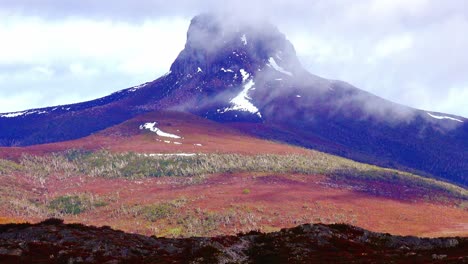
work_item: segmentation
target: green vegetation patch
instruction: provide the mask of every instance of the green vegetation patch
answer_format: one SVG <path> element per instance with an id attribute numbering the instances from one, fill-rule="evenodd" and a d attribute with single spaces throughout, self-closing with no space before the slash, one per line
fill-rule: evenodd
<path id="1" fill-rule="evenodd" d="M 0 175 L 4 175 L 11 174 L 11 173 L 20 171 L 24 168 L 21 165 L 12 161 L 0 159 Z"/>
<path id="2" fill-rule="evenodd" d="M 144 207 L 141 212 L 144 218 L 150 221 L 154 222 L 158 220 L 172 216 L 174 212 L 174 208 L 171 204 L 167 203 L 163 203 L 161 204 L 149 205 Z"/>
<path id="3" fill-rule="evenodd" d="M 51 209 L 63 214 L 69 214 L 76 215 L 81 213 L 85 211 L 86 209 L 86 205 L 87 201 L 85 201 L 79 196 L 73 195 L 75 196 L 62 196 L 58 197 L 51 201 L 48 207 Z"/>
<path id="4" fill-rule="evenodd" d="M 49 202 L 47 207 L 51 210 L 57 214 L 68 215 L 77 215 L 89 210 L 99 207 L 106 206 L 107 203 L 90 195 L 84 194 L 79 195 L 68 195 L 60 196 L 55 198 Z"/>
<path id="5" fill-rule="evenodd" d="M 147 220 L 153 222 L 155 222 L 161 219 L 163 219 L 171 217 L 175 214 L 177 209 L 183 206 L 188 202 L 185 198 L 181 198 L 172 201 L 155 204 L 147 205 L 143 207 L 142 208 L 140 212 L 141 215 Z"/>
<path id="6" fill-rule="evenodd" d="M 305 155 L 292 154 L 288 155 L 278 155 L 268 154 L 251 156 L 234 154 L 204 154 L 189 156 L 162 155 L 152 156 L 135 153 L 113 153 L 106 151 L 93 152 L 78 150 L 72 150 L 47 156 L 24 156 L 21 160 L 22 167 L 30 173 L 34 175 L 38 174 L 43 176 L 52 173 L 62 173 L 68 175 L 76 174 L 112 178 L 125 178 L 134 179 L 147 177 L 177 176 L 182 177 L 200 176 L 218 173 L 236 173 L 249 172 L 272 173 L 321 174 L 338 179 L 350 179 L 375 180 L 393 182 L 402 182 L 427 188 L 437 189 L 451 194 L 457 197 L 468 198 L 468 191 L 461 187 L 434 179 L 417 175 L 412 173 L 378 167 L 315 151 L 311 151 Z"/>

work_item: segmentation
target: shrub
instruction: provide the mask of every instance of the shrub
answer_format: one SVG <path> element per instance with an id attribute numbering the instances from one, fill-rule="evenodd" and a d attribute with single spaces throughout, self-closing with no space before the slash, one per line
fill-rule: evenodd
<path id="1" fill-rule="evenodd" d="M 145 206 L 142 208 L 140 213 L 142 214 L 144 218 L 150 221 L 155 222 L 158 220 L 170 217 L 174 215 L 176 209 L 177 209 L 183 206 L 187 203 L 187 199 L 183 198 L 178 199 L 167 202 L 149 205 Z"/>
<path id="2" fill-rule="evenodd" d="M 9 174 L 13 172 L 22 170 L 22 166 L 14 162 L 7 160 L 0 159 L 0 175 L 4 175 Z"/>
<path id="3" fill-rule="evenodd" d="M 86 209 L 86 205 L 84 204 L 88 201 L 84 201 L 81 197 L 75 195 L 73 196 L 61 196 L 56 198 L 50 202 L 48 207 L 62 214 L 69 214 L 76 215 L 81 213 L 85 211 Z"/>
<path id="4" fill-rule="evenodd" d="M 53 211 L 57 214 L 61 215 L 66 214 L 73 215 L 77 215 L 86 211 L 99 207 L 106 206 L 108 203 L 98 198 L 88 194 L 81 194 L 79 195 L 66 195 L 57 197 L 48 203 L 48 208 Z"/>
<path id="5" fill-rule="evenodd" d="M 173 237 L 180 237 L 182 235 L 182 231 L 183 231 L 181 227 L 174 227 L 176 228 L 171 228 L 168 230 L 168 234 L 172 236 Z"/>
<path id="6" fill-rule="evenodd" d="M 146 206 L 142 209 L 142 214 L 144 218 L 150 221 L 154 222 L 161 219 L 169 217 L 173 214 L 174 210 L 174 209 L 170 204 L 166 203 L 161 203 L 163 204 L 158 204 Z"/>

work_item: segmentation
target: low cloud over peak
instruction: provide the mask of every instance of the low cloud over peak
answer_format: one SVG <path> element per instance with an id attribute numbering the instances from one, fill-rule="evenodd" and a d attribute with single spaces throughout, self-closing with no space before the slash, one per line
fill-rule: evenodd
<path id="1" fill-rule="evenodd" d="M 429 0 L 402 1 L 398 0 L 362 0 L 270 1 L 238 1 L 226 4 L 218 1 L 205 1 L 201 3 L 192 1 L 131 1 L 127 0 L 107 1 L 59 1 L 8 0 L 0 2 L 0 33 L 4 41 L 0 45 L 0 113 L 54 104 L 63 104 L 104 95 L 116 90 L 154 79 L 168 70 L 172 62 L 183 48 L 190 19 L 196 14 L 206 12 L 228 12 L 253 23 L 260 19 L 267 19 L 278 26 L 296 48 L 298 56 L 305 68 L 314 74 L 328 78 L 344 80 L 358 87 L 395 102 L 418 108 L 467 116 L 468 82 L 466 75 L 468 68 L 468 36 L 464 33 L 468 28 L 468 4 L 462 0 L 445 1 Z"/>

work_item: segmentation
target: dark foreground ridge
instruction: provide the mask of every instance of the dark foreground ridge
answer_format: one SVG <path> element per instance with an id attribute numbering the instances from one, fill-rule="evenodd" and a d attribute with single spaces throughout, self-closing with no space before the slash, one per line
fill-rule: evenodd
<path id="1" fill-rule="evenodd" d="M 60 219 L 50 219 L 37 224 L 14 224 L 0 225 L 0 263 L 370 263 L 468 263 L 468 238 L 425 238 L 393 236 L 389 234 L 375 233 L 356 227 L 340 224 L 327 225 L 321 224 L 312 225 L 308 224 L 267 234 L 256 232 L 234 236 L 225 236 L 209 238 L 159 238 L 127 233 L 106 227 L 85 226 L 80 224 L 65 224 Z"/>

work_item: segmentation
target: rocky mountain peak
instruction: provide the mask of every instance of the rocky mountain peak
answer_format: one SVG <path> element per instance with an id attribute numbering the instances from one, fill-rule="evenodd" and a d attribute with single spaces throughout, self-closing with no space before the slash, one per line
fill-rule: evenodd
<path id="1" fill-rule="evenodd" d="M 193 18 L 187 33 L 187 41 L 185 47 L 171 67 L 172 72 L 178 74 L 191 74 L 195 72 L 216 73 L 221 69 L 238 71 L 240 69 L 244 69 L 252 74 L 257 70 L 261 70 L 268 64 L 280 65 L 282 68 L 295 69 L 299 69 L 300 65 L 293 46 L 279 30 L 273 25 L 265 21 L 249 21 L 245 19 L 229 16 L 223 16 L 211 14 L 203 14 Z"/>

